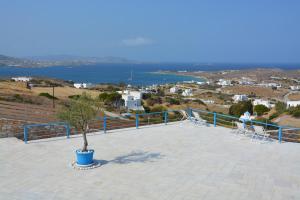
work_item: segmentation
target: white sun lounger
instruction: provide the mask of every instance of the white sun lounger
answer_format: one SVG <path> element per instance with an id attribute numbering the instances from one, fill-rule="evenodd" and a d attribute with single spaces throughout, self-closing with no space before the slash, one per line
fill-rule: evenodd
<path id="1" fill-rule="evenodd" d="M 180 121 L 186 120 L 191 118 L 190 117 L 186 111 L 184 110 L 179 110 L 179 111 L 182 115 L 182 117 Z"/>
<path id="2" fill-rule="evenodd" d="M 192 121 L 196 124 L 207 125 L 207 121 L 201 118 L 198 112 L 192 111 L 192 113 L 194 117 Z"/>

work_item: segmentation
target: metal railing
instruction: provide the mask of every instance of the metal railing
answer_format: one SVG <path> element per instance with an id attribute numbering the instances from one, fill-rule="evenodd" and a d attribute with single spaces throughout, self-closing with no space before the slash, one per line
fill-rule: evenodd
<path id="1" fill-rule="evenodd" d="M 201 117 L 209 123 L 214 125 L 214 127 L 219 126 L 221 126 L 234 129 L 235 128 L 236 128 L 235 122 L 242 122 L 244 125 L 244 127 L 248 126 L 251 128 L 256 125 L 259 126 L 263 126 L 266 131 L 269 131 L 270 135 L 271 138 L 276 139 L 281 143 L 282 141 L 293 142 L 300 142 L 300 128 L 291 127 L 287 126 L 282 126 L 272 123 L 265 122 L 254 120 L 242 120 L 239 118 L 234 116 L 207 111 L 203 110 L 195 109 L 189 109 L 189 114 L 191 117 L 193 112 L 198 112 Z"/>
<path id="2" fill-rule="evenodd" d="M 49 127 L 48 131 L 52 127 L 64 127 L 66 132 L 66 137 L 69 138 L 70 134 L 70 125 L 66 123 L 62 122 L 51 122 L 53 123 L 37 124 L 28 124 L 24 125 L 24 142 L 27 143 L 29 138 L 29 130 L 32 128 L 38 127 L 42 127 L 46 128 Z M 34 139 L 39 139 L 44 138 L 48 135 L 43 134 L 41 135 L 35 134 L 34 133 L 35 137 Z M 39 129 L 39 133 L 41 132 Z M 56 136 L 58 136 L 57 133 Z"/>
<path id="3" fill-rule="evenodd" d="M 121 128 L 135 127 L 138 128 L 142 126 L 157 124 L 167 124 L 170 122 L 179 121 L 183 118 L 179 110 L 169 110 L 167 111 L 146 113 L 144 113 L 128 114 L 126 118 L 124 117 L 110 117 L 106 116 L 99 118 L 98 118 L 102 124 L 102 130 L 103 130 L 105 134 L 107 130 L 111 130 Z"/>
<path id="4" fill-rule="evenodd" d="M 166 110 L 168 111 L 145 113 L 127 114 L 126 117 L 111 117 L 107 116 L 99 117 L 93 121 L 90 125 L 90 131 L 103 131 L 105 134 L 109 130 L 134 127 L 137 128 L 148 125 L 157 124 L 167 124 L 171 122 L 183 120 L 182 110 Z M 252 120 L 247 121 L 243 120 L 242 123 L 246 126 L 253 127 L 254 125 L 263 126 L 265 130 L 273 130 L 273 133 L 269 136 L 277 140 L 281 143 L 283 141 L 296 142 L 300 142 L 300 128 L 289 127 L 285 126 L 280 126 L 276 124 Z M 215 127 L 217 126 L 221 126 L 234 129 L 236 128 L 236 122 L 241 122 L 240 118 L 233 116 L 204 110 L 188 108 L 185 112 L 186 112 L 188 117 L 193 116 L 193 112 L 197 112 L 207 123 L 211 124 Z M 44 127 L 53 126 L 57 127 L 61 126 L 66 129 L 66 135 L 68 139 L 72 131 L 67 123 L 59 122 L 54 123 L 42 124 L 32 124 L 24 125 L 24 142 L 27 143 L 28 139 L 29 129 L 35 127 Z M 38 137 L 34 139 L 39 139 Z"/>

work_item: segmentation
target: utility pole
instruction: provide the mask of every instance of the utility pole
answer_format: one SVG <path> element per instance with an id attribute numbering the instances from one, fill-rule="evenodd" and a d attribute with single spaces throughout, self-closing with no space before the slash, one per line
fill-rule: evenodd
<path id="1" fill-rule="evenodd" d="M 54 89 L 55 86 L 53 84 L 52 87 L 53 91 L 52 89 L 53 102 L 53 108 L 55 108 L 55 102 Z"/>

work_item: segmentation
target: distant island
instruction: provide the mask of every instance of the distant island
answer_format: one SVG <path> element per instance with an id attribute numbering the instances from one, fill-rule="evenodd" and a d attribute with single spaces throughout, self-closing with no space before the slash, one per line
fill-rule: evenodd
<path id="1" fill-rule="evenodd" d="M 40 67 L 61 66 L 73 66 L 88 65 L 92 65 L 100 63 L 114 63 L 118 64 L 135 63 L 139 63 L 139 62 L 120 57 L 106 56 L 108 57 L 88 57 L 80 56 L 64 55 L 42 56 L 37 56 L 24 58 L 20 58 L 3 55 L 0 55 L 0 67 L 3 66 L 13 67 L 34 68 Z"/>

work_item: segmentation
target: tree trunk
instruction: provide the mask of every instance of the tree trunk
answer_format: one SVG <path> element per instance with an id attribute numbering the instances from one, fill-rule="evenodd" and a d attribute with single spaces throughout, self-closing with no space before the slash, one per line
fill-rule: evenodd
<path id="1" fill-rule="evenodd" d="M 84 143 L 82 151 L 84 152 L 87 151 L 88 142 L 87 139 L 86 135 L 86 131 L 83 131 L 83 137 Z"/>

